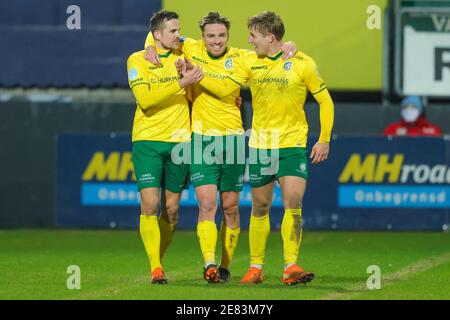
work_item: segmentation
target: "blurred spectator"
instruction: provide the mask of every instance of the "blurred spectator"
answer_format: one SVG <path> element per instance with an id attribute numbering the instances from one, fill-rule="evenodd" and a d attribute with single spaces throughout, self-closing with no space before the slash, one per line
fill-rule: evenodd
<path id="1" fill-rule="evenodd" d="M 384 136 L 434 136 L 438 137 L 441 136 L 442 132 L 441 128 L 427 121 L 424 111 L 424 108 L 421 97 L 417 96 L 408 96 L 401 101 L 401 121 L 390 124 L 384 130 Z"/>

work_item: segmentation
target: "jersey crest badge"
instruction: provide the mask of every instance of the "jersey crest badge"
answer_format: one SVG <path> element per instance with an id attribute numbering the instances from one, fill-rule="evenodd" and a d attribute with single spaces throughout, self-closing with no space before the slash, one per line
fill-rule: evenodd
<path id="1" fill-rule="evenodd" d="M 292 62 L 286 62 L 284 65 L 284 70 L 287 71 L 291 70 L 292 66 Z"/>
<path id="2" fill-rule="evenodd" d="M 228 70 L 230 70 L 233 66 L 233 59 L 230 58 L 228 59 L 224 62 L 224 67 Z"/>
<path id="3" fill-rule="evenodd" d="M 301 163 L 299 167 L 299 168 L 301 172 L 305 172 L 306 171 L 306 167 L 305 163 Z"/>

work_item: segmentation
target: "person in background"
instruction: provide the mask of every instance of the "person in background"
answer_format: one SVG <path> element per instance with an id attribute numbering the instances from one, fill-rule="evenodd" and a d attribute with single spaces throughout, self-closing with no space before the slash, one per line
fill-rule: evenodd
<path id="1" fill-rule="evenodd" d="M 417 96 L 408 96 L 403 99 L 401 103 L 401 121 L 390 124 L 384 130 L 384 136 L 430 136 L 439 137 L 442 135 L 442 131 L 440 127 L 429 122 L 425 117 L 424 108 L 421 97 Z"/>

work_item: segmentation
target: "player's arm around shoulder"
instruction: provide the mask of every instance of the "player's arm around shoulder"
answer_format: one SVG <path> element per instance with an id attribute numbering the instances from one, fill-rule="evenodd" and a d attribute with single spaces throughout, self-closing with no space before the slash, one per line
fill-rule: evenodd
<path id="1" fill-rule="evenodd" d="M 233 74 L 237 67 L 237 59 L 239 55 L 234 48 L 230 48 L 227 58 L 224 63 L 223 68 L 220 72 L 223 73 L 224 77 L 223 79 L 218 79 L 214 77 L 209 76 L 205 76 L 199 83 L 201 87 L 213 96 L 218 99 L 222 99 L 228 96 L 237 90 L 241 89 L 241 84 L 230 76 Z"/>
<path id="2" fill-rule="evenodd" d="M 246 49 L 232 48 L 235 54 L 233 59 L 234 61 L 232 70 L 229 75 L 228 78 L 240 86 L 246 85 L 250 77 L 250 72 L 252 63 L 254 63 L 257 59 L 256 52 Z"/>

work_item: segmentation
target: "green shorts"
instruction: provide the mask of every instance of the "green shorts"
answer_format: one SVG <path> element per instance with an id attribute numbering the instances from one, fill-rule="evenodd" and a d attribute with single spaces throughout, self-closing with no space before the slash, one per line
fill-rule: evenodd
<path id="1" fill-rule="evenodd" d="M 251 187 L 255 188 L 263 186 L 283 176 L 296 176 L 307 180 L 308 176 L 308 163 L 307 158 L 308 152 L 306 148 L 296 147 L 291 148 L 269 149 L 259 149 L 249 148 L 249 175 Z"/>
<path id="2" fill-rule="evenodd" d="M 236 135 L 222 136 L 203 136 L 194 133 L 192 136 L 191 147 L 191 158 L 190 171 L 191 181 L 195 188 L 204 185 L 213 184 L 217 186 L 219 191 L 233 191 L 240 192 L 243 188 L 243 180 L 245 168 L 245 137 Z"/>
<path id="3" fill-rule="evenodd" d="M 145 188 L 158 187 L 163 187 L 172 192 L 180 193 L 187 186 L 188 180 L 188 163 L 176 164 L 172 162 L 171 153 L 173 149 L 178 143 L 155 141 L 134 141 L 132 149 L 132 161 L 139 191 Z M 191 142 L 183 142 L 182 144 L 188 144 Z"/>

